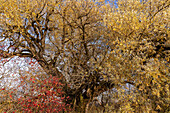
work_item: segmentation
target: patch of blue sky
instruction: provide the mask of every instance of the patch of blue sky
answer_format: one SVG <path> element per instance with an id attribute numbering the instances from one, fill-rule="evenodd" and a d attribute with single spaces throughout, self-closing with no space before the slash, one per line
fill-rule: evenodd
<path id="1" fill-rule="evenodd" d="M 105 0 L 105 3 L 111 3 L 109 4 L 114 3 L 112 4 L 116 6 L 116 8 L 118 8 L 117 2 L 119 1 L 117 0 L 113 0 L 115 1 L 109 0 Z"/>

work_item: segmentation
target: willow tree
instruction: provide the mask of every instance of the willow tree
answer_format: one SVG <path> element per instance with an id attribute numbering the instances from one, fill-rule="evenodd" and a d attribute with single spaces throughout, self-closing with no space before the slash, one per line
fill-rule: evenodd
<path id="1" fill-rule="evenodd" d="M 118 88 L 116 92 L 117 93 L 113 92 L 114 97 L 116 97 L 116 101 L 119 101 L 116 104 L 114 109 L 127 111 L 132 112 L 146 112 L 150 111 L 155 112 L 169 112 L 169 91 L 170 63 L 170 53 L 169 18 L 169 9 L 170 1 L 166 0 L 129 0 L 120 0 L 117 2 L 117 6 L 113 6 L 108 12 L 105 18 L 105 23 L 107 27 L 111 30 L 110 37 L 113 44 L 112 47 L 112 52 L 110 55 L 107 68 L 109 67 L 111 75 L 116 75 L 112 77 L 115 84 L 120 84 L 121 87 Z M 119 107 L 116 108 L 116 105 L 118 106 L 119 103 Z"/>
<path id="2" fill-rule="evenodd" d="M 81 103 L 89 103 L 92 99 L 110 88 L 114 85 L 111 81 L 107 81 L 101 78 L 105 76 L 103 72 L 100 71 L 99 67 L 101 67 L 107 57 L 108 52 L 110 48 L 106 46 L 107 42 L 107 31 L 103 24 L 103 20 L 106 8 L 105 2 L 101 0 L 100 1 L 86 0 L 27 0 L 29 1 L 21 0 L 1 0 L 0 3 L 0 27 L 1 47 L 0 51 L 3 58 L 12 58 L 16 56 L 21 57 L 26 57 L 35 59 L 43 69 L 48 75 L 56 76 L 61 79 L 62 84 L 66 84 L 65 85 L 62 90 L 65 91 L 65 95 L 70 97 L 72 102 L 74 106 L 82 106 Z"/>

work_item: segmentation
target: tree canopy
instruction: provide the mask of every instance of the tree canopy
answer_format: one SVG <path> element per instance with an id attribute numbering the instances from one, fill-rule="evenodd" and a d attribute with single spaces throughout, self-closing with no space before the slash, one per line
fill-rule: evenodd
<path id="1" fill-rule="evenodd" d="M 170 65 L 170 55 L 169 18 L 169 9 L 170 1 L 166 0 L 118 0 L 115 5 L 114 0 L 107 3 L 103 0 L 0 0 L 0 15 L 0 56 L 5 59 L 15 57 L 15 56 L 34 59 L 48 76 L 52 75 L 60 79 L 65 97 L 70 97 L 70 100 L 64 102 L 73 106 L 71 107 L 77 111 L 88 112 L 91 104 L 95 102 L 96 97 L 103 96 L 99 103 L 103 108 L 103 112 L 121 112 L 125 111 L 132 112 L 141 112 L 146 111 L 165 112 L 169 112 L 169 89 Z"/>

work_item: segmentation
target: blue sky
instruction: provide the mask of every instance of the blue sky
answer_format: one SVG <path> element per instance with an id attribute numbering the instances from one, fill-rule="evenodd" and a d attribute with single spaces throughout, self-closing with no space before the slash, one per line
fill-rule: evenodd
<path id="1" fill-rule="evenodd" d="M 117 8 L 117 1 L 119 0 L 114 0 L 114 4 Z M 108 2 L 113 0 L 105 0 L 105 2 Z"/>

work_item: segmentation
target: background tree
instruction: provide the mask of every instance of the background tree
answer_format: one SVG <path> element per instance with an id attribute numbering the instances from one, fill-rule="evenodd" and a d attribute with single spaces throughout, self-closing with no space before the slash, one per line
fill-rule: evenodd
<path id="1" fill-rule="evenodd" d="M 111 31 L 110 36 L 112 40 L 113 44 L 112 49 L 108 63 L 108 67 L 110 67 L 110 73 L 112 73 L 114 83 L 121 84 L 118 90 L 113 92 L 114 101 L 117 100 L 119 95 L 119 105 L 118 110 L 122 111 L 123 110 L 133 112 L 153 111 L 162 112 L 169 112 L 169 95 L 169 88 L 170 64 L 170 51 L 169 44 L 170 46 L 169 29 L 169 8 L 170 2 L 167 0 L 150 0 L 144 1 L 136 0 L 138 1 L 130 0 L 119 0 L 117 3 L 117 7 L 113 6 L 109 11 L 105 19 L 106 24 Z M 127 81 L 125 85 L 125 81 Z"/>

